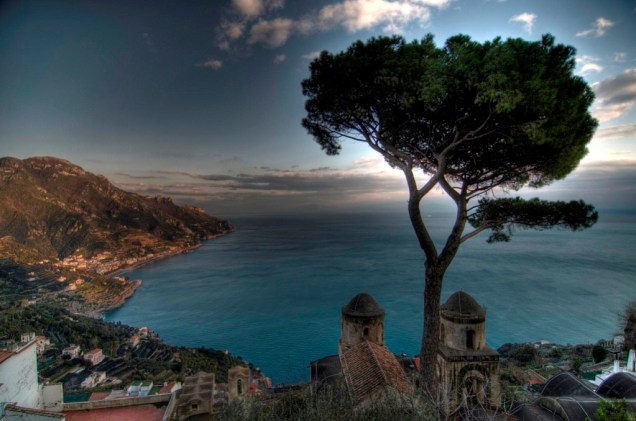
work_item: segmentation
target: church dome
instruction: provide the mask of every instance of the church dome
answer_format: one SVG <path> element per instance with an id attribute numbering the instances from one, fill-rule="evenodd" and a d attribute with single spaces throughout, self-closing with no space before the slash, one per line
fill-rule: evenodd
<path id="1" fill-rule="evenodd" d="M 485 311 L 471 295 L 463 291 L 458 291 L 453 294 L 447 299 L 446 303 L 442 305 L 441 309 L 443 314 L 450 314 L 462 317 L 479 318 L 485 318 Z"/>
<path id="2" fill-rule="evenodd" d="M 364 293 L 360 293 L 351 299 L 349 303 L 342 308 L 343 315 L 355 317 L 375 317 L 384 315 L 384 310 L 371 295 Z"/>

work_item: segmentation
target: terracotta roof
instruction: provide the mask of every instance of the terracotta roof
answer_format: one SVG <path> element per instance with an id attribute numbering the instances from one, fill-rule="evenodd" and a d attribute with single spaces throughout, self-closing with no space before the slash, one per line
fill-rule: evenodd
<path id="1" fill-rule="evenodd" d="M 174 380 L 170 382 L 165 386 L 164 386 L 160 389 L 158 393 L 161 394 L 167 393 L 171 393 L 171 389 L 175 386 L 176 382 L 175 380 Z"/>
<path id="2" fill-rule="evenodd" d="M 89 400 L 90 401 L 103 400 L 109 397 L 110 397 L 111 393 L 109 392 L 95 392 L 90 395 Z"/>
<path id="3" fill-rule="evenodd" d="M 150 404 L 138 405 L 122 407 L 114 407 L 84 410 L 65 411 L 66 421 L 101 421 L 105 420 L 112 421 L 128 421 L 132 420 L 139 421 L 162 421 L 167 407 L 165 406 L 160 407 Z"/>
<path id="4" fill-rule="evenodd" d="M 10 410 L 14 412 L 33 415 L 39 415 L 44 417 L 55 418 L 63 418 L 66 416 L 62 413 L 58 412 L 47 411 L 39 409 L 31 408 L 27 408 L 15 405 L 16 404 L 7 404 L 5 407 L 6 410 Z"/>
<path id="5" fill-rule="evenodd" d="M 0 350 L 0 363 L 4 362 L 6 360 L 11 357 L 14 353 L 10 351 L 2 350 Z"/>
<path id="6" fill-rule="evenodd" d="M 392 388 L 404 393 L 410 393 L 411 387 L 401 366 L 393 354 L 385 347 L 365 340 L 339 356 L 343 369 L 345 380 L 351 392 L 358 403 L 368 398 L 375 392 L 383 389 Z"/>

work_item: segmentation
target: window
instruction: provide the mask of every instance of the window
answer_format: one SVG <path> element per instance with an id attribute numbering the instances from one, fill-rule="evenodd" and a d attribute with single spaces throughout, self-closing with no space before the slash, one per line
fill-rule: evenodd
<path id="1" fill-rule="evenodd" d="M 243 380 L 239 379 L 237 381 L 237 394 L 240 395 L 242 394 L 242 381 Z"/>
<path id="2" fill-rule="evenodd" d="M 469 349 L 475 349 L 475 332 L 474 330 L 470 330 L 467 332 L 466 339 L 466 348 Z"/>
<path id="3" fill-rule="evenodd" d="M 191 411 L 197 411 L 198 409 L 198 404 L 193 403 L 192 405 L 191 403 Z"/>
<path id="4" fill-rule="evenodd" d="M 367 327 L 365 327 L 363 331 L 363 337 L 366 338 L 369 336 L 369 328 Z"/>

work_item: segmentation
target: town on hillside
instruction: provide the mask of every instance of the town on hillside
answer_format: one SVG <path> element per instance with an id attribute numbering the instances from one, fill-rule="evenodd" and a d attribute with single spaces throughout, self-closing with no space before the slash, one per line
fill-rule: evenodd
<path id="1" fill-rule="evenodd" d="M 341 308 L 341 336 L 337 344 L 338 353 L 308 363 L 308 383 L 277 386 L 254 366 L 224 351 L 168 346 L 148 327 L 134 328 L 70 314 L 52 309 L 20 308 L 32 326 L 47 326 L 46 330 L 23 332 L 19 338 L 4 338 L 0 343 L 0 397 L 2 415 L 27 420 L 133 419 L 138 420 L 245 419 L 255 415 L 246 409 L 233 413 L 238 404 L 264 408 L 270 419 L 305 419 L 303 398 L 315 403 L 337 391 L 359 415 L 374 408 L 387 397 L 396 397 L 404 404 L 423 388 L 419 357 L 393 354 L 384 342 L 385 310 L 370 294 L 359 293 Z M 488 345 L 486 335 L 486 311 L 470 294 L 459 290 L 441 306 L 441 342 L 437 357 L 443 393 L 433 404 L 426 407 L 431 419 L 481 419 L 595 421 L 607 405 L 622 405 L 630 412 L 636 411 L 636 363 L 631 326 L 627 326 L 624 333 L 596 343 L 576 346 L 548 343 L 506 344 L 497 350 Z M 415 404 L 407 408 L 402 404 L 390 419 L 420 419 Z M 78 343 L 70 343 L 69 338 L 76 338 Z M 68 331 L 61 326 L 73 326 Z"/>

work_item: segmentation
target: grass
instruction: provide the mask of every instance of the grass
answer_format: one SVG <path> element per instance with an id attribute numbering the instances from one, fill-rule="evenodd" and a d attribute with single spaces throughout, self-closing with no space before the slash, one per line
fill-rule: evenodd
<path id="1" fill-rule="evenodd" d="M 235 421 L 252 420 L 256 421 L 293 420 L 340 421 L 398 421 L 407 420 L 431 421 L 440 419 L 436 410 L 432 404 L 419 395 L 400 395 L 391 393 L 379 396 L 366 404 L 356 405 L 350 398 L 343 386 L 339 386 L 314 395 L 309 388 L 285 393 L 273 398 L 267 399 L 256 397 L 248 397 L 247 399 L 233 402 L 220 413 L 218 419 L 225 421 Z"/>

